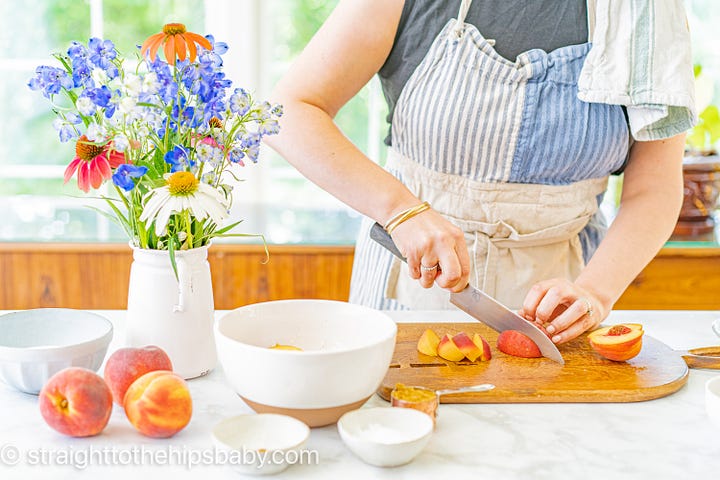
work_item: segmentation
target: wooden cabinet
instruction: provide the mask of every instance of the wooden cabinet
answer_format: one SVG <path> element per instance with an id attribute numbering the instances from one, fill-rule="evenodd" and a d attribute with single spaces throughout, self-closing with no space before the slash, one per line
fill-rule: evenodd
<path id="1" fill-rule="evenodd" d="M 126 244 L 0 244 L 0 309 L 19 309 L 45 307 L 59 307 L 93 309 L 122 309 L 126 308 L 127 288 L 132 254 Z M 217 309 L 231 309 L 248 303 L 289 298 L 315 298 L 347 300 L 354 250 L 352 246 L 328 246 L 270 245 L 270 258 L 266 261 L 263 246 L 216 244 L 211 248 L 209 256 L 214 285 L 215 305 Z M 630 286 L 617 304 L 615 309 L 687 309 L 720 310 L 720 248 L 664 248 Z"/>
<path id="2" fill-rule="evenodd" d="M 667 247 L 662 249 L 652 262 L 643 270 L 627 289 L 616 305 L 615 309 L 671 309 L 704 310 L 720 310 L 720 248 L 676 247 Z"/>

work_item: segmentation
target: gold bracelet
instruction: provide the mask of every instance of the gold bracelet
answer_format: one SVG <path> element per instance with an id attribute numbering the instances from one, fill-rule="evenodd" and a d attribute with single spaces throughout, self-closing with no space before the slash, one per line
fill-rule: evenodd
<path id="1" fill-rule="evenodd" d="M 386 224 L 384 228 L 390 235 L 394 229 L 402 223 L 411 218 L 425 211 L 430 209 L 430 204 L 426 201 L 422 203 L 413 207 L 407 209 L 399 213 L 390 219 Z"/>

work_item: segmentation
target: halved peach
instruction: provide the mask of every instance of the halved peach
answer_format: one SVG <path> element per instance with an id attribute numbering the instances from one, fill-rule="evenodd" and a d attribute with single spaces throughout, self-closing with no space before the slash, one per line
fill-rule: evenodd
<path id="1" fill-rule="evenodd" d="M 481 354 L 478 358 L 482 361 L 486 361 L 490 360 L 492 356 L 489 344 L 486 340 L 477 333 L 475 333 L 472 339 L 473 343 L 480 349 L 483 350 Z"/>
<path id="2" fill-rule="evenodd" d="M 527 335 L 515 330 L 506 330 L 501 332 L 497 340 L 497 346 L 499 350 L 506 354 L 519 357 L 528 358 L 533 358 L 542 357 L 542 353 L 538 347 Z"/>
<path id="3" fill-rule="evenodd" d="M 458 347 L 453 341 L 453 339 L 446 333 L 439 342 L 437 350 L 440 357 L 447 360 L 456 362 L 462 360 L 466 356 Z"/>
<path id="4" fill-rule="evenodd" d="M 417 350 L 421 353 L 430 356 L 438 356 L 438 346 L 440 339 L 435 332 L 431 329 L 426 329 L 418 341 Z"/>
<path id="5" fill-rule="evenodd" d="M 623 361 L 628 360 L 636 356 L 640 351 L 642 347 L 642 337 L 644 333 L 641 324 L 627 323 L 598 329 L 588 334 L 587 338 L 592 348 L 600 355 L 610 360 L 617 361 Z"/>

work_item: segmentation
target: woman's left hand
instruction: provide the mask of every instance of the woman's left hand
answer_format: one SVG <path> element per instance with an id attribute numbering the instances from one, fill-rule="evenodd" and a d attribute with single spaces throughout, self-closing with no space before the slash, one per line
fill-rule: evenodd
<path id="1" fill-rule="evenodd" d="M 535 284 L 528 293 L 519 314 L 529 321 L 536 323 L 547 331 L 553 342 L 557 344 L 566 342 L 597 326 L 607 315 L 609 308 L 604 307 L 597 295 L 566 279 L 551 279 Z"/>

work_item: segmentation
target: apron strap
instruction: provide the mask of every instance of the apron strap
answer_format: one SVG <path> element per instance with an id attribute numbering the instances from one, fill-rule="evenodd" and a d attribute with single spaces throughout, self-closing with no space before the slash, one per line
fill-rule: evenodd
<path id="1" fill-rule="evenodd" d="M 466 17 L 470 7 L 472 0 L 462 0 L 460 6 L 456 23 L 453 31 L 458 38 L 460 38 L 464 29 L 464 25 Z"/>
<path id="2" fill-rule="evenodd" d="M 597 0 L 587 0 L 586 4 L 587 6 L 587 13 L 588 35 L 588 42 L 592 42 L 593 34 L 594 34 L 596 14 Z"/>

